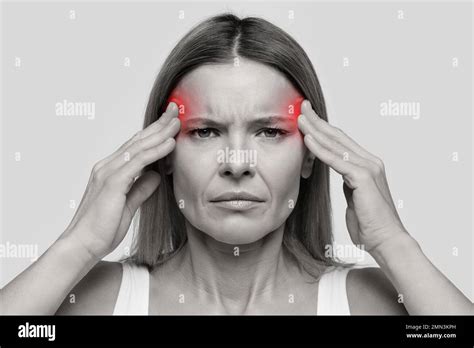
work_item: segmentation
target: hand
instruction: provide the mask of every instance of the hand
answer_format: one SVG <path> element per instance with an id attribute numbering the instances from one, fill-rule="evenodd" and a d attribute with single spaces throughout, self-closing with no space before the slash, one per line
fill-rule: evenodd
<path id="1" fill-rule="evenodd" d="M 99 260 L 115 249 L 126 235 L 134 215 L 138 208 L 158 187 L 161 179 L 159 173 L 152 171 L 146 172 L 135 181 L 136 177 L 140 175 L 144 167 L 164 157 L 174 150 L 176 144 L 173 137 L 177 134 L 180 128 L 177 105 L 174 103 L 170 103 L 165 113 L 156 121 L 136 134 L 111 155 L 94 165 L 85 193 L 75 215 L 67 229 L 60 238 L 67 238 L 83 245 L 91 255 Z"/>
<path id="2" fill-rule="evenodd" d="M 301 114 L 298 119 L 298 125 L 304 136 L 304 143 L 311 153 L 343 176 L 343 190 L 348 206 L 346 210 L 346 224 L 353 243 L 364 248 L 369 253 L 390 241 L 404 234 L 408 234 L 404 228 L 392 199 L 386 178 L 384 165 L 382 160 L 366 151 L 340 129 L 332 126 L 317 115 L 312 108 L 309 101 L 305 100 L 301 107 Z"/>

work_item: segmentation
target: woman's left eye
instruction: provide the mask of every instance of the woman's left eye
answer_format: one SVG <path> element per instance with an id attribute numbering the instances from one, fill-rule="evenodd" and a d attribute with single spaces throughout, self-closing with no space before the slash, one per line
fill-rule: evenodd
<path id="1" fill-rule="evenodd" d="M 283 129 L 277 128 L 265 128 L 258 134 L 263 133 L 265 134 L 265 137 L 272 138 L 278 137 L 276 136 L 278 135 L 283 135 L 287 133 Z"/>

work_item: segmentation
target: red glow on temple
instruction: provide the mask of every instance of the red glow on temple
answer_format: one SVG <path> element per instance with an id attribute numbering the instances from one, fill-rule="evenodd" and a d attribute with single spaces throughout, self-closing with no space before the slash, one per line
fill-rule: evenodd
<path id="1" fill-rule="evenodd" d="M 180 119 L 182 127 L 184 127 L 187 117 L 190 113 L 190 105 L 192 104 L 190 101 L 191 98 L 189 96 L 185 95 L 179 90 L 174 90 L 170 95 L 167 100 L 166 106 L 164 107 L 167 107 L 170 102 L 174 102 L 178 107 L 178 118 Z"/>
<path id="2" fill-rule="evenodd" d="M 195 100 L 188 95 L 184 94 L 181 90 L 175 89 L 170 95 L 167 100 L 165 107 L 166 108 L 170 102 L 176 103 L 178 107 L 178 118 L 180 119 L 183 129 L 188 116 L 191 112 L 190 107 L 196 108 L 196 106 L 192 105 Z M 301 114 L 301 105 L 305 97 L 299 96 L 294 98 L 283 105 L 281 110 L 281 114 L 289 117 L 294 123 L 297 128 L 297 117 Z"/>
<path id="3" fill-rule="evenodd" d="M 304 97 L 300 96 L 298 96 L 285 105 L 285 109 L 282 112 L 283 115 L 286 115 L 295 122 L 295 125 L 298 117 L 301 113 L 301 105 L 304 100 Z"/>

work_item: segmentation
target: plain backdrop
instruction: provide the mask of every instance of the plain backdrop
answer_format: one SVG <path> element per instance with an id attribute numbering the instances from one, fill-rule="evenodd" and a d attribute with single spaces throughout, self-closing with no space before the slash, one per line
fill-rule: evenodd
<path id="1" fill-rule="evenodd" d="M 50 246 L 68 225 L 82 196 L 94 163 L 111 153 L 141 128 L 145 108 L 153 82 L 165 58 L 176 43 L 191 27 L 209 16 L 229 10 L 240 16 L 258 16 L 269 20 L 291 34 L 303 47 L 314 64 L 326 98 L 330 122 L 343 130 L 363 147 L 383 159 L 393 197 L 405 226 L 421 245 L 429 259 L 472 300 L 473 279 L 472 174 L 472 4 L 468 2 L 377 3 L 373 2 L 172 2 L 3 3 L 1 23 L 2 34 L 1 183 L 1 244 L 8 245 L 36 244 L 40 255 Z M 334 230 L 337 245 L 351 245 L 344 219 L 346 205 L 343 194 L 341 177 L 331 169 Z M 33 262 L 28 258 L 7 257 L 1 259 L 0 287 L 4 285 Z M 55 105 L 64 101 L 95 103 L 95 117 L 57 115 Z M 381 103 L 392 102 L 419 103 L 421 116 L 381 116 Z M 117 260 L 127 249 L 131 240 L 130 232 L 122 244 L 106 260 Z M 359 262 L 370 264 L 374 260 L 366 255 Z"/>

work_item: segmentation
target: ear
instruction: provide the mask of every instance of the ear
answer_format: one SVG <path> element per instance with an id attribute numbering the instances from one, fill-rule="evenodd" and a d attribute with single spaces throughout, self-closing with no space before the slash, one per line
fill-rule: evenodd
<path id="1" fill-rule="evenodd" d="M 303 158 L 303 162 L 301 172 L 301 176 L 305 179 L 309 178 L 311 176 L 314 163 L 315 159 L 315 156 L 306 147 L 305 152 L 305 154 Z"/>

